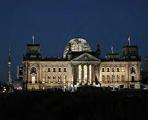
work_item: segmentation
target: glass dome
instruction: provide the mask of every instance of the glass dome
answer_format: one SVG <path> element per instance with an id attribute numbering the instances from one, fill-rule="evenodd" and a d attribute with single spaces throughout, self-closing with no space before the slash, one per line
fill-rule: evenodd
<path id="1" fill-rule="evenodd" d="M 73 40 L 72 38 L 66 46 L 64 50 L 63 57 L 65 58 L 70 48 L 72 50 L 70 51 L 77 52 L 91 52 L 92 51 L 90 46 L 85 39 L 81 38 L 74 38 Z"/>

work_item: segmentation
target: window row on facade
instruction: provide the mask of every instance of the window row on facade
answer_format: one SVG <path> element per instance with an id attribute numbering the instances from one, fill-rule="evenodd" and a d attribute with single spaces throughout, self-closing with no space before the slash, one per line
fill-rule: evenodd
<path id="1" fill-rule="evenodd" d="M 63 76 L 48 76 L 48 80 L 52 80 L 50 79 L 57 80 L 67 80 L 67 76 L 65 75 Z"/>
<path id="2" fill-rule="evenodd" d="M 48 68 L 48 72 L 67 72 L 67 69 L 65 68 Z"/>
<path id="3" fill-rule="evenodd" d="M 125 75 L 102 75 L 102 82 L 112 82 L 114 81 L 121 82 L 119 81 L 124 82 L 125 80 Z"/>
<path id="4" fill-rule="evenodd" d="M 125 68 L 121 67 L 123 68 L 116 67 L 118 68 L 114 67 L 110 68 L 109 67 L 105 68 L 103 66 L 102 71 L 103 72 L 125 72 Z"/>
<path id="5" fill-rule="evenodd" d="M 63 76 L 48 76 L 47 79 L 44 79 L 40 82 L 43 83 L 66 83 L 67 81 L 67 76 L 65 75 Z M 30 83 L 37 83 L 37 81 L 33 75 L 31 81 L 28 82 Z"/>

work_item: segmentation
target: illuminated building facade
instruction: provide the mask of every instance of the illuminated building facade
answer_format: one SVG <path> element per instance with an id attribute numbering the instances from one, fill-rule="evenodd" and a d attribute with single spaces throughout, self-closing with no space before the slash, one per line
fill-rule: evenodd
<path id="1" fill-rule="evenodd" d="M 62 58 L 53 58 L 43 57 L 40 52 L 40 44 L 27 44 L 26 54 L 24 57 L 22 64 L 23 66 L 23 80 L 25 84 L 25 88 L 29 90 L 34 89 L 61 88 L 71 86 L 81 86 L 88 85 L 102 87 L 108 87 L 129 88 L 139 88 L 140 84 L 141 77 L 140 73 L 141 63 L 140 57 L 138 53 L 138 47 L 131 45 L 124 46 L 122 49 L 122 54 L 114 53 L 114 52 L 107 54 L 105 58 L 100 57 L 100 48 L 97 44 L 97 48 L 94 52 L 90 46 L 85 39 L 81 38 L 75 38 L 71 40 L 65 47 L 64 53 Z"/>

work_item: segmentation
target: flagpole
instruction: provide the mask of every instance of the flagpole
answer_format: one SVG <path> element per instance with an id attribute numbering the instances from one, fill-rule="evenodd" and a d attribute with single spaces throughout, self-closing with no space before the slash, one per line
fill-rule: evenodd
<path id="1" fill-rule="evenodd" d="M 131 36 L 129 34 L 128 38 L 129 46 L 131 45 Z"/>
<path id="2" fill-rule="evenodd" d="M 114 53 L 114 49 L 112 45 L 111 49 L 112 55 Z"/>
<path id="3" fill-rule="evenodd" d="M 34 45 L 35 39 L 34 33 L 33 32 L 32 39 Z"/>

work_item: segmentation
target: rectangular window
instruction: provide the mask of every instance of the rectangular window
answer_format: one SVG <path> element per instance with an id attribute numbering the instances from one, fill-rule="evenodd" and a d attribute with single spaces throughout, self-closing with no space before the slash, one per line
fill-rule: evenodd
<path id="1" fill-rule="evenodd" d="M 59 72 L 61 72 L 61 68 L 59 68 Z"/>

